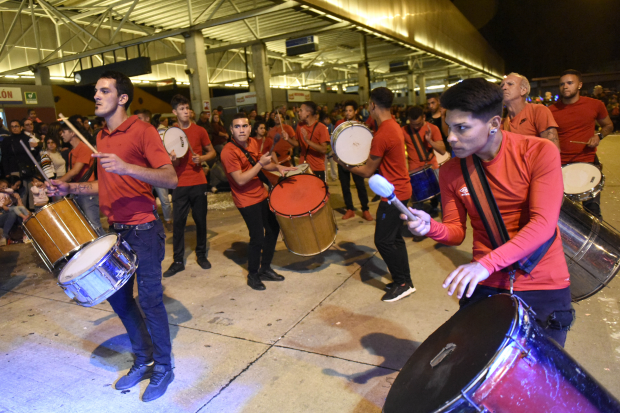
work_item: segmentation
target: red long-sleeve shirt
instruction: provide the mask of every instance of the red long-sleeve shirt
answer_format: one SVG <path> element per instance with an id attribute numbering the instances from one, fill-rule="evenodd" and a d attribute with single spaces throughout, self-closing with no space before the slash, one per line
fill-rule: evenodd
<path id="1" fill-rule="evenodd" d="M 469 215 L 473 230 L 473 260 L 483 265 L 491 275 L 479 284 L 505 289 L 509 288 L 509 276 L 500 270 L 529 255 L 554 235 L 556 229 L 563 197 L 563 184 L 559 153 L 554 145 L 549 141 L 502 131 L 503 139 L 499 153 L 493 160 L 483 163 L 483 167 L 511 240 L 493 251 L 483 224 L 470 196 L 461 171 L 460 159 L 454 158 L 443 166 L 439 178 L 442 198 L 443 224 L 432 220 L 428 237 L 448 245 L 460 245 L 465 237 L 467 216 Z M 530 275 L 517 271 L 514 287 L 515 291 L 563 289 L 569 286 L 570 282 L 559 231 L 554 242 Z"/>

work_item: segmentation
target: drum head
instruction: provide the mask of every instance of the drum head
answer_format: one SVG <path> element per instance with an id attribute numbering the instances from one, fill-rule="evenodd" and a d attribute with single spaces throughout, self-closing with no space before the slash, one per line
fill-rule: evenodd
<path id="1" fill-rule="evenodd" d="M 349 165 L 360 165 L 367 161 L 373 137 L 372 132 L 364 125 L 357 122 L 351 122 L 350 121 L 342 124 L 333 132 L 331 146 L 338 157 L 345 163 Z M 341 131 L 337 129 L 342 128 Z"/>
<path id="2" fill-rule="evenodd" d="M 302 174 L 285 178 L 272 188 L 269 201 L 272 211 L 281 215 L 288 216 L 302 216 L 316 211 L 328 197 L 328 191 L 326 183 L 314 175 Z"/>
<path id="3" fill-rule="evenodd" d="M 383 412 L 388 413 L 424 413 L 433 412 L 459 397 L 461 391 L 477 378 L 502 347 L 506 334 L 510 333 L 517 320 L 518 308 L 514 298 L 503 294 L 490 297 L 459 311 L 422 343 L 407 362 L 396 379 L 387 397 Z M 456 345 L 452 352 L 444 352 L 445 357 L 440 361 L 438 355 L 450 344 Z"/>
<path id="4" fill-rule="evenodd" d="M 177 157 L 179 158 L 184 156 L 188 151 L 189 146 L 187 137 L 185 133 L 179 128 L 175 127 L 171 127 L 165 131 L 163 139 L 164 146 L 169 154 L 174 150 Z"/>
<path id="5" fill-rule="evenodd" d="M 62 284 L 72 280 L 78 277 L 97 264 L 112 248 L 116 243 L 119 236 L 116 234 L 107 234 L 95 240 L 82 249 L 75 255 L 71 259 L 64 267 L 59 276 L 59 283 Z"/>
<path id="6" fill-rule="evenodd" d="M 564 192 L 567 194 L 580 194 L 592 190 L 601 182 L 602 174 L 600 170 L 596 166 L 585 163 L 575 163 L 566 165 L 562 168 L 562 172 L 564 185 Z"/>

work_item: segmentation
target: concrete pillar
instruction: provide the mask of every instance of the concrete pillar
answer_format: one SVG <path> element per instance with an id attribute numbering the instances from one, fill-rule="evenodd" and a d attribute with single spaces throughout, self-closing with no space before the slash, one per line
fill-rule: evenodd
<path id="1" fill-rule="evenodd" d="M 415 91 L 416 75 L 412 73 L 408 73 L 407 78 L 407 104 L 410 105 L 416 105 L 417 101 Z"/>
<path id="2" fill-rule="evenodd" d="M 35 85 L 51 85 L 49 67 L 39 66 L 34 71 L 35 81 Z"/>
<path id="3" fill-rule="evenodd" d="M 426 83 L 424 74 L 421 74 L 417 76 L 417 81 L 419 89 L 419 100 L 420 104 L 425 104 L 427 99 L 426 96 Z"/>
<path id="4" fill-rule="evenodd" d="M 359 85 L 358 93 L 360 101 L 360 104 L 364 104 L 368 102 L 370 90 L 370 84 L 369 80 L 367 67 L 367 63 L 360 63 L 358 66 L 358 87 Z"/>
<path id="5" fill-rule="evenodd" d="M 327 93 L 327 86 L 325 82 L 324 82 L 320 84 L 320 92 L 323 93 Z"/>
<path id="6" fill-rule="evenodd" d="M 253 82 L 257 96 L 257 112 L 260 113 L 266 112 L 271 110 L 272 102 L 272 97 L 270 85 L 270 72 L 268 64 L 266 44 L 262 43 L 252 45 L 252 58 L 254 78 Z"/>
<path id="7" fill-rule="evenodd" d="M 198 117 L 199 113 L 203 110 L 204 102 L 210 102 L 210 98 L 208 74 L 207 60 L 206 58 L 204 38 L 201 31 L 191 31 L 183 34 L 185 38 L 186 55 L 188 66 L 188 74 L 190 86 L 191 107 Z"/>
<path id="8" fill-rule="evenodd" d="M 336 87 L 337 94 L 343 94 L 343 85 L 341 84 L 337 84 Z"/>

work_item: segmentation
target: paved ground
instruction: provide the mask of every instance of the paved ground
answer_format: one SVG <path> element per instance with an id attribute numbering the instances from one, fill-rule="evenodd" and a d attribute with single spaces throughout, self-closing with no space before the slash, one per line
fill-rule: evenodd
<path id="1" fill-rule="evenodd" d="M 192 222 L 187 228 L 187 270 L 163 281 L 172 337 L 176 378 L 165 397 L 147 404 L 139 401 L 147 381 L 125 393 L 114 390 L 112 385 L 132 364 L 128 338 L 121 324 L 107 303 L 89 309 L 72 304 L 40 262 L 31 245 L 13 245 L 0 249 L 0 412 L 95 412 L 112 411 L 143 412 L 380 412 L 387 394 L 399 370 L 419 344 L 457 310 L 456 300 L 447 296 L 441 286 L 442 278 L 456 266 L 471 259 L 471 233 L 461 247 L 443 247 L 428 239 L 417 243 L 407 240 L 411 269 L 417 293 L 392 305 L 380 301 L 386 282 L 386 268 L 373 246 L 374 223 L 357 218 L 341 221 L 342 212 L 336 212 L 339 229 L 336 244 L 322 255 L 308 258 L 294 256 L 279 241 L 273 267 L 287 277 L 283 283 L 268 283 L 266 292 L 255 292 L 245 285 L 248 232 L 228 193 L 211 196 L 208 220 L 209 257 L 214 267 L 204 272 L 195 262 Z M 567 351 L 613 394 L 620 398 L 620 333 L 620 283 L 615 279 L 604 291 L 575 306 L 578 319 L 568 338 Z M 610 224 L 620 229 L 619 192 L 620 160 L 611 154 L 620 153 L 620 136 L 606 138 L 599 153 L 608 178 L 603 196 L 603 214 Z M 344 206 L 337 181 L 329 184 L 335 209 Z M 167 239 L 165 268 L 171 264 L 171 236 Z"/>

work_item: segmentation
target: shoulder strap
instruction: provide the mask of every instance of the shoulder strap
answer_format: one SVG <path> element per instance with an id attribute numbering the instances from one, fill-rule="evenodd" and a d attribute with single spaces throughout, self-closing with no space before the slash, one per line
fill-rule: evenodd
<path id="1" fill-rule="evenodd" d="M 306 160 L 306 155 L 310 148 L 309 144 L 306 144 L 305 150 L 302 156 L 304 160 L 305 162 Z M 309 141 L 312 141 L 313 135 L 315 130 L 318 125 L 319 121 L 316 121 L 315 125 L 314 123 L 314 127 L 312 130 L 311 135 L 309 139 Z M 302 127 L 303 129 L 303 126 Z M 302 138 L 303 140 L 303 137 Z"/>
<path id="2" fill-rule="evenodd" d="M 256 165 L 256 161 L 249 152 L 239 145 L 237 143 L 234 139 L 234 138 L 229 142 L 231 143 L 241 150 L 247 158 L 252 167 Z M 273 185 L 265 175 L 261 169 L 257 175 L 260 180 L 264 183 L 271 189 Z"/>

